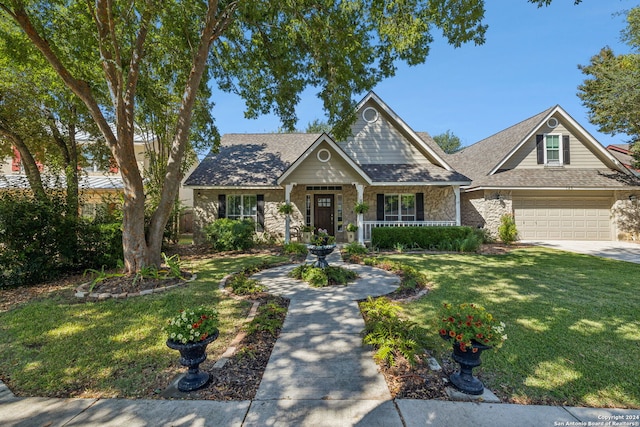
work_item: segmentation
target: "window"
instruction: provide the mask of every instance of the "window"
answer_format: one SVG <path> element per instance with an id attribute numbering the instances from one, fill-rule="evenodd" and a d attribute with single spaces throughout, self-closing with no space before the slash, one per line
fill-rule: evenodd
<path id="1" fill-rule="evenodd" d="M 545 157 L 546 155 L 545 163 L 550 164 L 562 164 L 561 153 L 561 148 L 560 143 L 561 139 L 560 135 L 556 134 L 545 134 Z"/>
<path id="2" fill-rule="evenodd" d="M 226 218 L 237 220 L 252 218 L 257 224 L 257 195 L 228 195 L 226 202 Z"/>
<path id="3" fill-rule="evenodd" d="M 338 193 L 337 198 L 337 224 L 338 230 L 337 228 L 338 233 L 343 231 L 343 202 L 342 195 Z"/>
<path id="4" fill-rule="evenodd" d="M 385 194 L 384 199 L 384 221 L 416 221 L 416 199 L 415 194 L 397 194 L 391 195 Z"/>

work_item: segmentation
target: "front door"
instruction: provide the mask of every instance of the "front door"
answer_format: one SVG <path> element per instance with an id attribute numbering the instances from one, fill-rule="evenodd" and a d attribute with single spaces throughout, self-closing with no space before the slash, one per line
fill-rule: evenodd
<path id="1" fill-rule="evenodd" d="M 314 197 L 314 224 L 316 228 L 326 229 L 329 235 L 334 235 L 334 195 L 331 194 L 327 195 L 316 194 Z"/>

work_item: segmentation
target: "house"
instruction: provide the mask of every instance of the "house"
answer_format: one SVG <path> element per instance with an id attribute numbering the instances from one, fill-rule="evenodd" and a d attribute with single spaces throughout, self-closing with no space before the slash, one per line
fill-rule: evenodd
<path id="1" fill-rule="evenodd" d="M 472 179 L 472 184 L 463 190 L 463 224 L 482 226 L 495 231 L 503 214 L 513 214 L 520 239 L 587 240 L 612 240 L 623 239 L 615 212 L 619 208 L 626 208 L 640 191 L 639 182 L 631 172 L 596 140 L 560 106 L 555 106 L 451 155 L 448 160 L 460 171 Z"/>
<path id="2" fill-rule="evenodd" d="M 289 231 L 306 226 L 326 229 L 340 241 L 346 241 L 346 224 L 358 224 L 358 241 L 370 241 L 372 227 L 467 225 L 487 228 L 495 235 L 501 216 L 506 213 L 514 214 L 523 239 L 540 238 L 613 240 L 618 237 L 615 220 L 610 217 L 614 205 L 629 202 L 629 196 L 640 190 L 631 173 L 565 112 L 556 106 L 452 155 L 446 155 L 427 133 L 416 132 L 372 91 L 356 107 L 357 119 L 352 126 L 351 138 L 337 142 L 328 134 L 224 134 L 218 153 L 211 152 L 186 180 L 184 185 L 194 190 L 195 240 L 203 240 L 202 227 L 219 218 L 254 219 L 258 232 L 289 238 Z M 284 203 L 290 203 L 294 209 L 289 220 L 277 210 Z M 359 214 L 354 210 L 356 203 L 363 203 L 371 209 Z"/>
<path id="3" fill-rule="evenodd" d="M 626 167 L 636 174 L 640 176 L 640 169 L 635 168 L 634 165 L 635 162 L 629 144 L 611 144 L 606 147 L 607 150 Z"/>
<path id="4" fill-rule="evenodd" d="M 79 183 L 81 198 L 81 214 L 87 216 L 94 216 L 97 206 L 107 200 L 112 201 L 122 193 L 124 186 L 117 167 L 102 168 L 92 157 L 90 153 L 84 150 L 83 155 L 86 164 L 82 167 L 79 176 Z M 20 190 L 30 188 L 19 153 L 14 147 L 12 156 L 0 160 L 0 191 Z M 149 150 L 155 149 L 154 145 L 150 143 L 150 139 L 143 132 L 134 136 L 134 150 L 139 170 L 143 171 L 148 168 L 150 160 L 147 154 Z M 188 208 L 182 219 L 181 230 L 186 231 L 183 225 L 190 222 L 191 208 L 193 204 L 193 192 L 188 188 L 181 187 L 179 191 L 179 201 Z M 66 188 L 64 176 L 47 174 L 47 170 L 42 164 L 38 163 L 38 167 L 43 174 L 43 183 L 46 188 Z M 79 132 L 76 136 L 76 140 L 81 147 L 95 141 L 93 137 L 83 132 Z M 186 175 L 193 171 L 197 165 L 193 165 Z"/>

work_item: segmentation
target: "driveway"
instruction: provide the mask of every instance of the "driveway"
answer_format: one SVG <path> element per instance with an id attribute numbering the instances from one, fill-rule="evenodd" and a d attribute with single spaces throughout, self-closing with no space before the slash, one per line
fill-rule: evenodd
<path id="1" fill-rule="evenodd" d="M 541 241 L 527 240 L 520 243 L 532 244 L 561 250 L 609 258 L 627 262 L 640 263 L 640 244 L 632 242 L 600 241 Z"/>

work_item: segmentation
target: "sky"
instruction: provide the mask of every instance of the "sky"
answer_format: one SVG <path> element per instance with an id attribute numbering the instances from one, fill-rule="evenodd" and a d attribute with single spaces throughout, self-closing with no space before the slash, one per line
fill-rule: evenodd
<path id="1" fill-rule="evenodd" d="M 591 57 L 608 45 L 617 54 L 629 52 L 629 48 L 621 39 L 621 32 L 626 26 L 624 11 L 640 5 L 639 0 L 584 0 L 577 6 L 573 0 L 554 0 L 550 6 L 540 8 L 524 0 L 485 0 L 485 23 L 489 26 L 484 45 L 469 44 L 456 49 L 443 39 L 437 37 L 424 64 L 412 67 L 399 63 L 396 75 L 381 82 L 372 90 L 416 132 L 427 131 L 433 136 L 449 131 L 460 138 L 463 146 L 470 145 L 558 104 L 564 109 L 604 146 L 627 142 L 627 135 L 612 136 L 600 133 L 588 120 L 588 112 L 577 95 L 577 87 L 587 78 L 577 67 L 589 63 Z M 278 118 L 270 115 L 253 120 L 244 119 L 244 101 L 236 95 L 214 92 L 214 116 L 220 133 L 266 133 L 276 131 L 280 125 Z M 321 103 L 315 95 L 318 90 L 310 89 L 305 91 L 296 111 L 299 119 L 297 128 L 303 130 L 315 119 L 326 120 Z M 358 103 L 367 93 L 363 93 L 353 98 Z"/>

